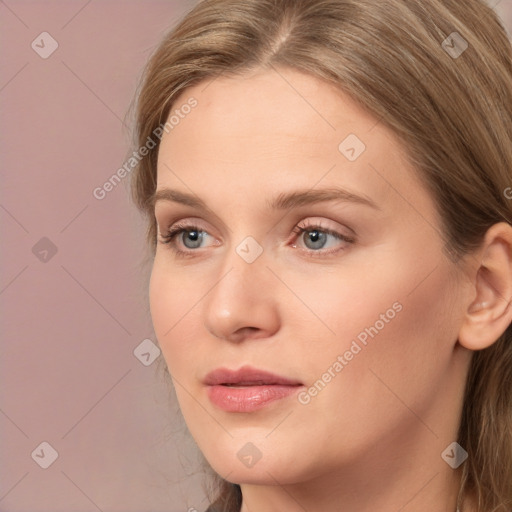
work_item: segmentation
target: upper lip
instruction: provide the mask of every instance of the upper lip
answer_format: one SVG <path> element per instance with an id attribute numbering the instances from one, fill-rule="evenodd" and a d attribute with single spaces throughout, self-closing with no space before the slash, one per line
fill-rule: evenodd
<path id="1" fill-rule="evenodd" d="M 253 368 L 249 366 L 244 366 L 237 370 L 233 370 L 225 368 L 218 368 L 207 374 L 204 380 L 204 384 L 209 385 L 235 384 L 240 385 L 282 385 L 295 386 L 303 384 L 296 380 L 286 378 L 264 370 Z"/>

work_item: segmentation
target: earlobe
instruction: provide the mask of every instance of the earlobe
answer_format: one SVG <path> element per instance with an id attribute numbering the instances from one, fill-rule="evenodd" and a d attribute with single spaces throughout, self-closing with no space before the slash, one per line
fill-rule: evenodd
<path id="1" fill-rule="evenodd" d="M 507 223 L 503 222 L 494 225 L 488 230 L 478 254 L 481 255 L 480 263 L 474 276 L 472 290 L 473 298 L 467 309 L 459 334 L 459 343 L 466 348 L 472 350 L 481 350 L 493 345 L 510 325 L 512 320 L 512 226 Z"/>

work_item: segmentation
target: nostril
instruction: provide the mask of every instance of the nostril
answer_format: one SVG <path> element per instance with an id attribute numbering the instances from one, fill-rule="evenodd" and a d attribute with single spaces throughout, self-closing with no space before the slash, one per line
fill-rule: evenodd
<path id="1" fill-rule="evenodd" d="M 254 327 L 248 326 L 250 327 L 246 327 L 240 328 L 237 332 L 236 330 L 236 335 L 251 338 L 258 337 L 254 335 L 261 331 L 261 329 Z"/>

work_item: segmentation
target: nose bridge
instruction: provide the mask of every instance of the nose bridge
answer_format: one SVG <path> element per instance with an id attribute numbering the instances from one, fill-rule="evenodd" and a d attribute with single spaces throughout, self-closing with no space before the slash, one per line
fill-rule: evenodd
<path id="1" fill-rule="evenodd" d="M 217 337 L 234 340 L 240 338 L 240 332 L 250 331 L 253 336 L 263 336 L 270 335 L 278 326 L 278 312 L 272 294 L 271 273 L 267 267 L 267 259 L 261 245 L 253 237 L 246 237 L 237 245 L 230 249 L 223 261 L 219 275 L 205 301 L 205 325 L 210 332 Z"/>
<path id="2" fill-rule="evenodd" d="M 226 253 L 222 266 L 221 277 L 217 286 L 221 292 L 221 296 L 225 292 L 228 296 L 240 290 L 246 291 L 245 299 L 249 300 L 253 297 L 257 300 L 258 292 L 258 284 L 260 284 L 268 278 L 269 271 L 266 265 L 268 263 L 266 254 L 262 245 L 253 236 L 246 236 L 242 238 L 238 236 L 239 242 L 232 245 Z"/>

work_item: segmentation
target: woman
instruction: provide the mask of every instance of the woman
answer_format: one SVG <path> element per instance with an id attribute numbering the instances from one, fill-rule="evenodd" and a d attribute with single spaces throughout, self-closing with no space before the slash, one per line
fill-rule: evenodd
<path id="1" fill-rule="evenodd" d="M 512 506 L 512 48 L 496 14 L 481 0 L 209 0 L 199 3 L 164 39 L 148 64 L 137 99 L 137 148 L 147 148 L 133 175 L 133 200 L 148 217 L 148 241 L 154 258 L 150 286 L 151 317 L 188 429 L 216 475 L 217 491 L 209 511 L 380 511 L 507 512 Z"/>

